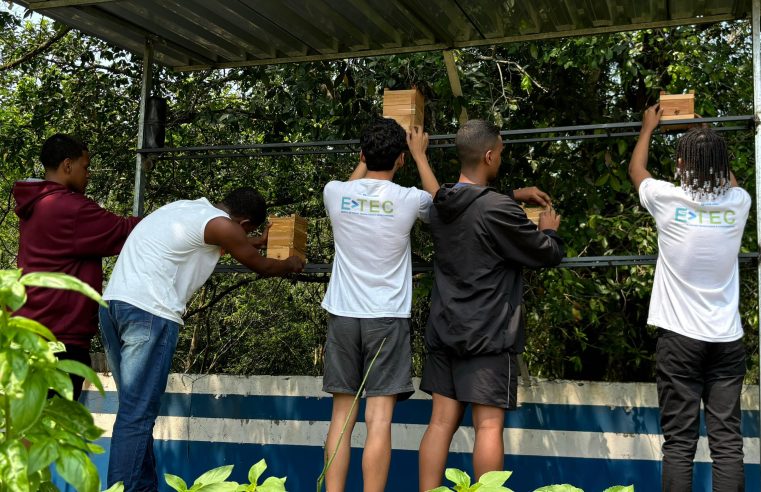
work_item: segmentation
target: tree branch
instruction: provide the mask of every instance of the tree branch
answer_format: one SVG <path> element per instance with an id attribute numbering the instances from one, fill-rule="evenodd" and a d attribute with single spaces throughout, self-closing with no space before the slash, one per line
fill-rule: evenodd
<path id="1" fill-rule="evenodd" d="M 70 27 L 65 27 L 58 32 L 51 38 L 17 59 L 0 66 L 0 71 L 10 70 L 44 52 L 51 46 L 65 36 L 71 29 Z"/>

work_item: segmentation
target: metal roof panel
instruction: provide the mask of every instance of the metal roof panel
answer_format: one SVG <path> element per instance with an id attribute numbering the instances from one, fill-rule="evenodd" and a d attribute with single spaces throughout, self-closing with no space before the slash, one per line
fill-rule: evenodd
<path id="1" fill-rule="evenodd" d="M 18 4 L 140 55 L 147 37 L 153 39 L 157 62 L 179 70 L 184 70 L 370 56 L 485 45 L 533 39 L 543 39 L 738 19 L 749 16 L 750 0 L 343 0 L 13 0 Z"/>

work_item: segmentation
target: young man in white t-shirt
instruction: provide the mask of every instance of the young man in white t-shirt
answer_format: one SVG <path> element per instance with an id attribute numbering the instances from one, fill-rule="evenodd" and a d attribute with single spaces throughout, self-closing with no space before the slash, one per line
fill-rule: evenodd
<path id="1" fill-rule="evenodd" d="M 220 203 L 212 204 L 206 198 L 176 201 L 163 206 L 144 218 L 126 240 L 103 296 L 108 302 L 108 308 L 100 307 L 100 330 L 109 365 L 117 386 L 119 404 L 111 440 L 108 474 L 108 485 L 123 481 L 125 492 L 158 491 L 152 432 L 165 388 L 186 305 L 191 296 L 211 275 L 224 250 L 251 270 L 265 276 L 281 276 L 301 271 L 304 265 L 303 260 L 295 256 L 280 261 L 263 257 L 258 250 L 266 245 L 266 236 L 248 237 L 266 219 L 266 207 L 263 198 L 253 188 L 238 188 L 227 195 Z"/>
<path id="2" fill-rule="evenodd" d="M 360 139 L 361 151 L 359 164 L 347 182 L 331 181 L 324 188 L 324 201 L 333 228 L 335 251 L 331 279 L 322 306 L 329 312 L 323 391 L 333 394 L 333 411 L 325 447 L 326 462 L 337 449 L 340 432 L 348 416 L 347 432 L 326 475 L 326 492 L 344 491 L 349 462 L 351 433 L 357 418 L 357 409 L 348 417 L 354 398 L 371 361 L 384 343 L 367 378 L 365 421 L 367 428 L 362 464 L 365 492 L 382 492 L 385 488 L 391 455 L 391 419 L 396 401 L 408 398 L 414 391 L 411 380 L 410 319 L 412 293 L 410 232 L 417 218 L 426 222 L 433 195 L 438 189 L 438 183 L 426 159 L 428 136 L 417 127 L 409 135 L 394 120 L 378 118 L 364 131 Z M 415 160 L 424 190 L 402 187 L 392 182 L 395 173 L 403 165 L 407 148 Z"/>
<path id="3" fill-rule="evenodd" d="M 656 220 L 659 251 L 647 323 L 658 327 L 659 334 L 656 351 L 657 385 L 662 429 L 665 441 L 663 445 L 662 490 L 692 492 L 693 461 L 699 436 L 700 406 L 702 399 L 712 461 L 713 491 L 744 491 L 743 443 L 741 429 L 740 393 L 746 368 L 742 328 L 738 311 L 739 291 L 738 253 L 751 202 L 749 194 L 738 185 L 730 170 L 726 144 L 722 137 L 709 128 L 694 128 L 681 137 L 677 145 L 677 173 L 680 185 L 653 179 L 647 169 L 648 150 L 652 133 L 659 123 L 662 111 L 656 104 L 645 112 L 639 138 L 629 165 L 629 175 L 639 194 L 641 203 Z"/>

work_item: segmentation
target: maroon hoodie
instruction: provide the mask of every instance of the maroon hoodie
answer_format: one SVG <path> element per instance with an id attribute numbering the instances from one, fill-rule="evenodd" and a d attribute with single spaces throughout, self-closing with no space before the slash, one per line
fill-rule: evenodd
<path id="1" fill-rule="evenodd" d="M 18 265 L 24 273 L 37 272 L 62 272 L 84 281 L 100 293 L 103 282 L 102 257 L 115 255 L 119 253 L 128 235 L 140 219 L 135 217 L 122 217 L 107 211 L 80 193 L 71 191 L 62 185 L 50 181 L 38 180 L 16 181 L 13 190 L 20 227 Z M 76 292 L 44 288 L 29 288 L 27 303 L 14 314 L 33 319 L 48 327 L 62 343 L 89 349 L 91 339 L 98 330 L 97 303 Z"/>

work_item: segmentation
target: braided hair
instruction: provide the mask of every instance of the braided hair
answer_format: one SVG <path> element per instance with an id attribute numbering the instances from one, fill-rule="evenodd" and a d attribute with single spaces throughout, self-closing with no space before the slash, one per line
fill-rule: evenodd
<path id="1" fill-rule="evenodd" d="M 726 142 L 717 132 L 710 128 L 698 127 L 690 130 L 678 140 L 676 152 L 677 162 L 681 159 L 681 166 L 677 164 L 676 177 L 680 179 L 682 189 L 697 201 L 711 201 L 723 195 L 730 187 L 730 177 L 729 162 Z"/>

